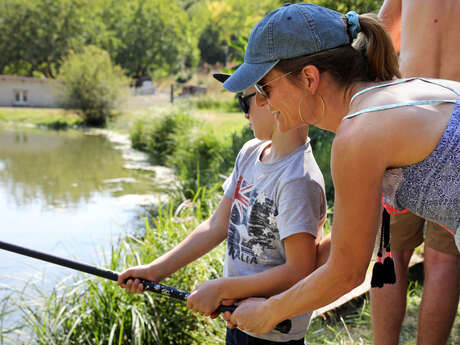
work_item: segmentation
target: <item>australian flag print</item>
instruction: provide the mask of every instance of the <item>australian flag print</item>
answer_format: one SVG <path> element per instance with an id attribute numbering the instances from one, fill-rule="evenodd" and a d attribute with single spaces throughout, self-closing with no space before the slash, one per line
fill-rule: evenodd
<path id="1" fill-rule="evenodd" d="M 269 199 L 263 191 L 259 193 L 253 184 L 247 184 L 243 177 L 240 175 L 234 193 L 228 232 L 228 253 L 231 258 L 249 264 L 263 265 L 270 255 L 267 252 L 275 249 L 273 242 L 279 240 L 279 234 L 276 222 L 277 211 L 273 200 Z"/>

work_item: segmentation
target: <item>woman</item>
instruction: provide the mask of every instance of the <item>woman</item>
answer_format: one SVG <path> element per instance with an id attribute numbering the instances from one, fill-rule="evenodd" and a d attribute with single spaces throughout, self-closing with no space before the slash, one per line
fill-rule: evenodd
<path id="1" fill-rule="evenodd" d="M 363 282 L 371 257 L 381 214 L 382 193 L 387 209 L 393 212 L 401 212 L 405 209 L 442 225 L 455 237 L 459 248 L 460 206 L 460 105 L 457 101 L 460 89 L 460 83 L 431 79 L 394 79 L 399 77 L 397 60 L 390 39 L 378 21 L 371 15 L 358 16 L 354 11 L 344 16 L 334 11 L 310 4 L 288 4 L 266 16 L 252 31 L 248 43 L 244 63 L 223 85 L 227 90 L 235 92 L 254 84 L 258 92 L 256 99 L 259 105 L 269 105 L 281 131 L 307 124 L 337 133 L 332 146 L 331 167 L 335 190 L 334 220 L 331 234 L 330 253 L 327 263 L 286 291 L 266 299 L 250 299 L 241 303 L 229 320 L 235 326 L 253 333 L 264 333 L 272 329 L 281 320 L 325 306 Z M 350 45 L 361 31 L 360 37 Z"/>

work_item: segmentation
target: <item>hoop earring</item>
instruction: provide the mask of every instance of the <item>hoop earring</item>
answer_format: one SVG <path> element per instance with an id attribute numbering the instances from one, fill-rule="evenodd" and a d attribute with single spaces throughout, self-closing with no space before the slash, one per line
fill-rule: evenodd
<path id="1" fill-rule="evenodd" d="M 303 95 L 305 96 L 302 96 L 301 100 L 300 100 L 298 109 L 299 117 L 300 118 L 302 123 L 309 125 L 315 125 L 319 123 L 323 120 L 325 113 L 325 103 L 323 98 L 320 94 L 319 96 L 321 100 L 322 104 L 322 113 L 320 119 L 314 123 L 309 123 L 304 120 L 301 113 L 301 105 L 303 101 L 306 94 Z"/>
<path id="2" fill-rule="evenodd" d="M 299 117 L 301 121 L 302 124 L 308 124 L 303 118 L 301 112 L 301 105 L 303 102 L 305 95 L 306 97 L 306 92 L 302 97 L 300 101 L 299 102 L 298 111 Z"/>
<path id="3" fill-rule="evenodd" d="M 320 119 L 314 123 L 310 124 L 312 125 L 315 125 L 319 123 L 323 120 L 325 113 L 325 103 L 323 98 L 320 94 L 319 97 L 320 97 L 322 104 L 322 113 Z"/>

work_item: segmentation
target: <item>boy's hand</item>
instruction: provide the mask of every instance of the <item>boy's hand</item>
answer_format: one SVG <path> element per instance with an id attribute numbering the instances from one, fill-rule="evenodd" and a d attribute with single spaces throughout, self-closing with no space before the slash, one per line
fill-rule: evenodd
<path id="1" fill-rule="evenodd" d="M 143 287 L 139 280 L 142 279 L 158 282 L 155 280 L 155 276 L 152 271 L 155 269 L 149 265 L 139 265 L 141 266 L 136 266 L 128 269 L 121 273 L 118 277 L 117 283 L 120 287 L 125 289 L 129 292 L 134 293 L 143 293 Z M 129 280 L 128 278 L 133 278 Z M 138 277 L 139 279 L 134 279 Z M 127 278 L 128 280 L 125 282 Z"/>
<path id="2" fill-rule="evenodd" d="M 226 322 L 228 328 L 232 329 L 236 327 L 236 324 L 233 324 L 231 321 L 231 312 L 227 311 L 222 314 L 222 317 Z M 234 299 L 226 299 L 221 302 L 221 305 L 228 306 L 230 306 L 235 304 L 237 305 L 238 300 Z M 217 315 L 216 316 L 219 314 L 217 313 L 216 312 Z M 213 315 L 210 316 L 213 317 Z"/>
<path id="3" fill-rule="evenodd" d="M 199 286 L 198 288 L 191 293 L 187 300 L 187 307 L 193 311 L 208 316 L 212 315 L 219 306 L 223 298 L 221 296 L 221 283 L 222 279 L 213 280 L 207 281 Z"/>

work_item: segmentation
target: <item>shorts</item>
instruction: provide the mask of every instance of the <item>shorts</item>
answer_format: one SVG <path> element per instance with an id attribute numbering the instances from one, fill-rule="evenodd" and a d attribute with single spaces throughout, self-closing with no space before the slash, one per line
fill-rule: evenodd
<path id="1" fill-rule="evenodd" d="M 448 231 L 437 224 L 429 221 L 427 221 L 427 228 L 424 240 L 424 227 L 425 219 L 408 212 L 405 213 L 396 215 L 391 215 L 390 230 L 390 237 L 391 249 L 398 250 L 405 250 L 414 249 L 425 241 L 425 246 L 446 254 L 456 255 L 460 255 L 460 253 L 456 246 L 455 239 Z"/>
<path id="2" fill-rule="evenodd" d="M 285 342 L 278 342 L 257 338 L 247 334 L 236 328 L 232 329 L 227 328 L 226 339 L 226 345 L 274 345 L 278 344 L 295 345 L 305 345 L 304 339 L 294 340 L 289 341 Z"/>

